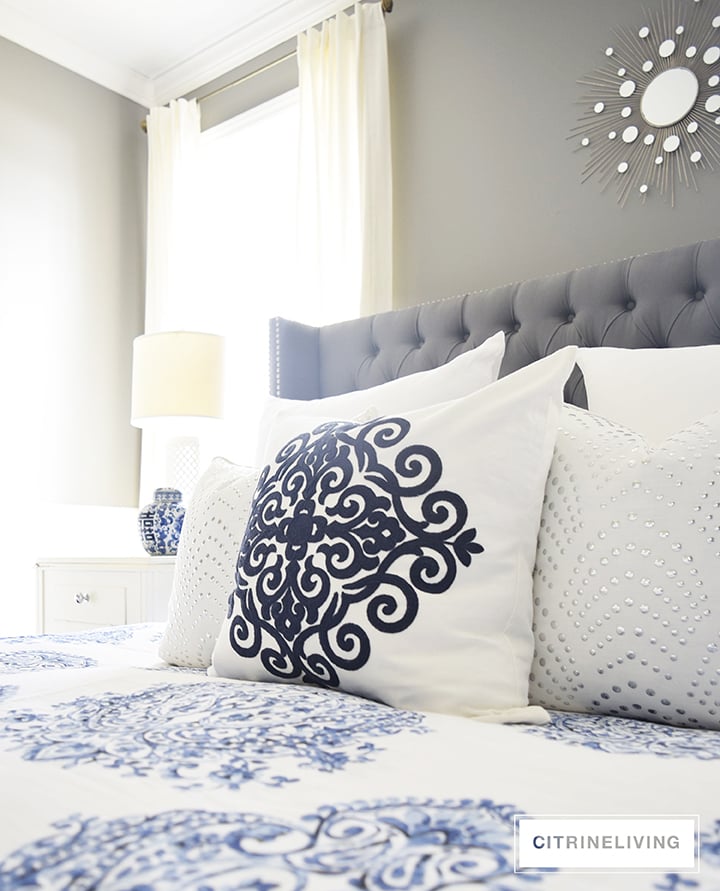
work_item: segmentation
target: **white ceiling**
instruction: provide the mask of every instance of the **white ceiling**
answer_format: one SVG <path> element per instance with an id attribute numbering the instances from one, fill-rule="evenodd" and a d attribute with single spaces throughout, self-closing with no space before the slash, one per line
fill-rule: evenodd
<path id="1" fill-rule="evenodd" d="M 349 5 L 348 0 L 0 0 L 0 35 L 148 108 L 161 104 L 197 88 L 284 41 Z"/>

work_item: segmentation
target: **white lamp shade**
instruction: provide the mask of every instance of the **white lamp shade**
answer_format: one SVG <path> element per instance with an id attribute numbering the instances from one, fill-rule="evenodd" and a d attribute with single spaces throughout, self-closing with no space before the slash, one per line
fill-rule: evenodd
<path id="1" fill-rule="evenodd" d="M 138 336 L 133 343 L 133 359 L 131 423 L 140 428 L 147 422 L 159 418 L 221 418 L 223 413 L 224 339 L 218 335 L 196 332 L 179 331 L 157 333 Z"/>

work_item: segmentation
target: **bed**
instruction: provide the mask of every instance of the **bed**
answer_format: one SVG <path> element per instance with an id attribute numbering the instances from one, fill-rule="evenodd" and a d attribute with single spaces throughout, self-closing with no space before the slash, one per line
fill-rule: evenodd
<path id="1" fill-rule="evenodd" d="M 74 633 L 0 640 L 0 780 L 4 815 L 0 837 L 0 889 L 441 889 L 720 889 L 720 625 L 717 605 L 720 557 L 720 420 L 715 416 L 720 328 L 720 239 L 321 328 L 278 319 L 271 326 L 273 373 L 256 468 L 217 458 L 206 470 L 186 514 L 167 622 Z"/>

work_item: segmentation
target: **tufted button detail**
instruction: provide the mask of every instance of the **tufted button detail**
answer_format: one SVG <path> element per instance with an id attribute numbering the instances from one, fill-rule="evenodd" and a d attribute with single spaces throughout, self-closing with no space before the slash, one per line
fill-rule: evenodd
<path id="1" fill-rule="evenodd" d="M 575 314 L 573 312 L 569 312 L 567 316 L 567 320 L 568 324 L 573 322 L 575 318 Z"/>
<path id="2" fill-rule="evenodd" d="M 627 301 L 625 309 L 629 311 L 633 310 L 636 306 L 636 301 L 631 298 Z"/>
<path id="3" fill-rule="evenodd" d="M 705 298 L 705 294 L 703 291 L 699 290 L 695 293 L 695 295 L 694 299 L 697 301 L 703 300 Z"/>
<path id="4" fill-rule="evenodd" d="M 519 322 L 515 322 L 512 329 L 515 333 L 519 332 L 520 328 L 521 327 Z"/>

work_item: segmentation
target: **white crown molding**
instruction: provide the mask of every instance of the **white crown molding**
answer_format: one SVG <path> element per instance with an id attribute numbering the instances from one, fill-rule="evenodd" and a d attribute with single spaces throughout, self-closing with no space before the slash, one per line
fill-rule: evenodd
<path id="1" fill-rule="evenodd" d="M 113 62 L 47 27 L 0 0 L 0 33 L 3 37 L 147 108 L 159 105 L 198 89 L 235 68 L 257 57 L 352 4 L 351 0 L 268 0 L 267 12 L 249 21 L 219 41 L 152 78 L 144 76 L 131 68 Z"/>
<path id="2" fill-rule="evenodd" d="M 155 78 L 153 82 L 155 104 L 160 105 L 197 89 L 237 67 L 257 57 L 352 4 L 347 0 L 277 0 L 265 15 L 250 22 L 207 49 Z"/>
<path id="3" fill-rule="evenodd" d="M 153 82 L 127 67 L 113 63 L 32 20 L 14 8 L 6 5 L 0 0 L 0 35 L 22 47 L 121 95 L 149 109 L 154 95 Z"/>

